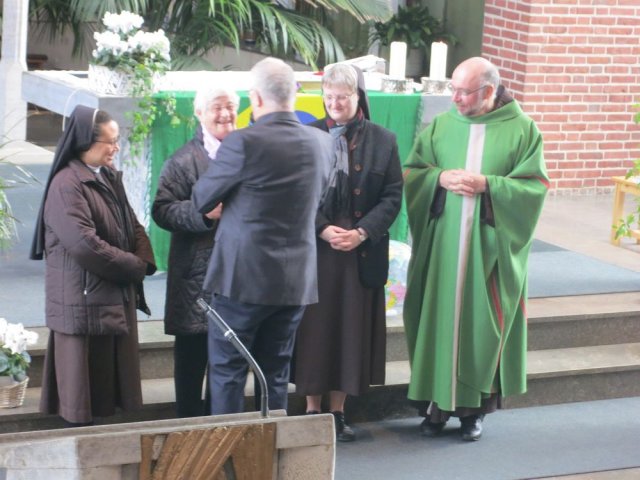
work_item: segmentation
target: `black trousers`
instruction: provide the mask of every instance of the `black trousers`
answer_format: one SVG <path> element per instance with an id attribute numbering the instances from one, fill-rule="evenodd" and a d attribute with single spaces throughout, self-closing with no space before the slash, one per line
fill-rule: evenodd
<path id="1" fill-rule="evenodd" d="M 287 409 L 287 390 L 289 378 L 289 367 L 295 338 L 295 334 L 304 312 L 305 306 L 277 306 L 248 304 L 234 301 L 217 294 L 213 300 L 213 306 L 229 327 L 235 331 L 239 339 L 252 354 L 264 373 L 267 383 L 269 398 L 269 409 Z M 225 339 L 219 328 L 209 319 L 209 373 L 212 415 L 244 412 L 244 392 L 248 370 L 247 362 L 231 343 Z"/>
<path id="2" fill-rule="evenodd" d="M 188 335 L 176 335 L 174 350 L 174 381 L 176 396 L 176 416 L 181 418 L 209 415 L 208 387 L 205 401 L 202 398 L 203 382 L 205 378 L 208 358 L 207 353 L 207 333 Z"/>

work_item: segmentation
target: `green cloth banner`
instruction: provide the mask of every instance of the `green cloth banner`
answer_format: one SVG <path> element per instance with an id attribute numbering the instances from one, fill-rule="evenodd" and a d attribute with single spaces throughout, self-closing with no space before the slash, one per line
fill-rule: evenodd
<path id="1" fill-rule="evenodd" d="M 372 121 L 393 131 L 397 137 L 400 158 L 403 165 L 413 145 L 417 128 L 421 125 L 422 103 L 420 94 L 388 94 L 376 91 L 368 92 Z M 193 115 L 193 104 L 194 92 L 177 91 L 172 93 L 177 99 L 177 114 L 185 120 L 175 127 L 171 126 L 169 117 L 165 114 L 160 114 L 154 124 L 151 141 L 150 197 L 153 202 L 163 164 L 172 154 L 192 138 L 198 121 Z M 308 123 L 324 116 L 324 110 L 319 92 L 298 93 L 296 105 L 296 112 L 303 123 Z M 170 233 L 157 226 L 154 221 L 150 219 L 149 234 L 154 249 L 158 270 L 166 270 L 170 241 Z M 391 239 L 407 242 L 408 228 L 404 197 L 402 208 L 390 230 Z M 243 128 L 249 124 L 250 106 L 247 92 L 239 92 L 240 102 L 238 117 L 238 127 Z"/>

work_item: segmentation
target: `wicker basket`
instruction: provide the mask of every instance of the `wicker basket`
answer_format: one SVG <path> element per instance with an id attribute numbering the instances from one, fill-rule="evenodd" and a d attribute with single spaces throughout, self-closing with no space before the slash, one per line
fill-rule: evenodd
<path id="1" fill-rule="evenodd" d="M 89 85 L 90 89 L 100 94 L 105 94 L 125 96 L 129 95 L 129 93 L 132 87 L 129 75 L 121 71 L 111 69 L 104 66 L 89 64 L 88 75 Z"/>
<path id="2" fill-rule="evenodd" d="M 104 66 L 89 64 L 88 73 L 88 83 L 91 90 L 101 95 L 106 94 L 120 96 L 130 96 L 134 85 L 133 79 L 131 75 L 120 70 L 114 70 Z M 158 91 L 160 82 L 162 76 L 158 73 L 154 73 L 153 78 L 154 91 Z"/>
<path id="3" fill-rule="evenodd" d="M 0 408 L 15 408 L 23 405 L 29 378 L 28 377 L 20 382 L 16 382 L 10 385 L 0 386 Z"/>

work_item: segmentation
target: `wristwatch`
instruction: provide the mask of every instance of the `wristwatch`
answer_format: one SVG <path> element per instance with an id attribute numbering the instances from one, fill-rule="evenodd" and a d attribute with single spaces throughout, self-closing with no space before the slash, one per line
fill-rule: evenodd
<path id="1" fill-rule="evenodd" d="M 362 243 L 367 240 L 368 236 L 365 230 L 361 228 L 357 228 L 357 231 L 359 235 L 359 239 L 361 243 Z"/>

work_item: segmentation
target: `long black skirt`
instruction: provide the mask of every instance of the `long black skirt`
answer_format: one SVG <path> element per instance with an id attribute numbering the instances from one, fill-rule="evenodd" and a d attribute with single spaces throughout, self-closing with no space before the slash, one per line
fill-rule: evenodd
<path id="1" fill-rule="evenodd" d="M 359 281 L 357 265 L 357 251 L 345 252 L 333 250 L 327 242 L 318 238 L 318 265 L 319 303 L 307 307 L 297 334 L 291 381 L 296 384 L 296 393 L 303 395 L 318 395 L 333 391 L 340 391 L 352 395 L 360 395 L 371 385 L 384 384 L 385 374 L 386 342 L 385 298 L 383 287 L 372 289 L 363 287 Z"/>

